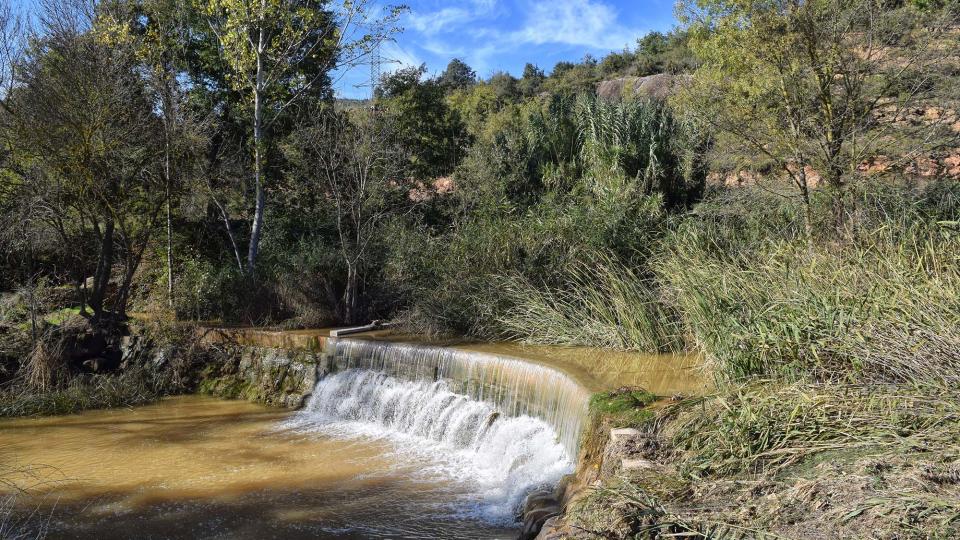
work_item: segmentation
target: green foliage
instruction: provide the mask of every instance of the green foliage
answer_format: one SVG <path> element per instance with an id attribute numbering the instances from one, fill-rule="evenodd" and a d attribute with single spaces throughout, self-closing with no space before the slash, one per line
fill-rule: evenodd
<path id="1" fill-rule="evenodd" d="M 477 80 L 476 72 L 460 59 L 454 58 L 448 63 L 447 67 L 440 76 L 438 81 L 443 88 L 448 92 L 466 89 L 471 87 L 476 84 Z"/>
<path id="2" fill-rule="evenodd" d="M 657 396 L 641 388 L 620 388 L 620 389 L 603 392 L 592 395 L 590 399 L 590 409 L 592 413 L 605 415 L 617 419 L 627 417 L 637 420 L 647 420 L 652 416 L 648 411 L 642 411 L 657 400 Z M 634 425 L 643 422 L 635 422 Z"/>
<path id="3" fill-rule="evenodd" d="M 526 63 L 521 79 L 517 83 L 518 89 L 521 95 L 528 98 L 533 96 L 539 93 L 545 80 L 545 75 L 543 71 L 534 64 Z"/>
<path id="4" fill-rule="evenodd" d="M 829 244 L 807 245 L 797 225 L 798 203 L 757 192 L 719 195 L 702 207 L 669 238 L 666 252 L 655 267 L 663 285 L 672 291 L 678 309 L 682 312 L 695 346 L 704 352 L 716 375 L 731 381 L 750 376 L 812 377 L 834 380 L 940 383 L 956 379 L 957 356 L 950 352 L 960 341 L 956 331 L 960 309 L 960 274 L 955 263 L 960 252 L 960 238 L 942 222 L 956 212 L 956 188 L 935 188 L 917 194 L 902 190 L 861 193 L 856 202 L 856 236 L 840 248 Z M 829 223 L 831 206 L 823 201 L 814 213 Z"/>
<path id="5" fill-rule="evenodd" d="M 609 260 L 581 264 L 562 275 L 562 288 L 555 289 L 519 276 L 507 277 L 500 282 L 500 291 L 509 306 L 496 320 L 506 337 L 536 343 L 551 343 L 661 352 L 682 350 L 683 345 L 678 316 L 658 298 L 652 282 L 646 281 L 619 262 Z"/>
<path id="6" fill-rule="evenodd" d="M 432 178 L 450 173 L 459 161 L 461 148 L 466 138 L 465 128 L 456 111 L 449 108 L 444 94 L 448 86 L 440 79 L 422 79 L 427 70 L 424 64 L 418 68 L 404 68 L 384 78 L 378 89 L 378 104 L 389 114 L 400 143 L 407 150 L 410 157 L 408 173 L 417 178 Z"/>
<path id="7" fill-rule="evenodd" d="M 694 126 L 681 123 L 665 106 L 655 101 L 626 101 L 613 103 L 581 96 L 577 105 L 578 126 L 583 136 L 581 156 L 585 166 L 592 174 L 592 190 L 598 199 L 609 197 L 632 197 L 636 191 L 643 194 L 660 193 L 668 207 L 686 206 L 700 198 L 706 181 L 706 167 L 701 157 L 707 147 L 707 139 L 695 131 Z"/>
<path id="8" fill-rule="evenodd" d="M 703 185 L 704 173 L 698 162 L 698 134 L 658 103 L 643 101 L 609 104 L 561 93 L 543 97 L 519 107 L 506 107 L 488 118 L 486 128 L 456 171 L 453 213 L 458 217 L 455 230 L 430 239 L 409 251 L 395 251 L 389 264 L 395 272 L 418 284 L 411 292 L 412 309 L 421 326 L 555 343 L 583 344 L 655 351 L 680 349 L 675 315 L 660 302 L 645 261 L 668 226 L 669 211 L 693 203 Z"/>

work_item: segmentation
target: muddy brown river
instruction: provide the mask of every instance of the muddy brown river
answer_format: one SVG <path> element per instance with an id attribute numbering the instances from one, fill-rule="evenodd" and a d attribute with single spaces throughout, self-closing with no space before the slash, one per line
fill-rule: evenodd
<path id="1" fill-rule="evenodd" d="M 573 470 L 591 392 L 636 384 L 662 395 L 695 394 L 704 388 L 693 357 L 640 355 L 588 349 L 491 344 L 444 347 L 402 341 L 349 339 L 336 342 L 331 354 L 338 369 L 318 381 L 303 409 L 292 413 L 244 402 L 182 396 L 135 409 L 96 411 L 60 417 L 0 420 L 0 538 L 184 538 L 263 539 L 267 538 L 478 539 L 517 538 L 517 516 L 527 493 L 552 488 Z"/>
<path id="2" fill-rule="evenodd" d="M 27 538 L 170 538 L 514 538 L 517 533 L 500 515 L 493 520 L 486 512 L 488 487 L 477 481 L 475 468 L 455 458 L 445 459 L 439 446 L 421 453 L 418 439 L 383 438 L 338 426 L 331 431 L 305 429 L 291 421 L 296 414 L 243 402 L 197 397 L 180 397 L 129 410 L 94 411 L 70 416 L 0 421 L 0 465 L 8 497 L 11 483 L 27 491 L 7 500 L 6 517 L 0 516 L 0 538 L 22 534 Z"/>

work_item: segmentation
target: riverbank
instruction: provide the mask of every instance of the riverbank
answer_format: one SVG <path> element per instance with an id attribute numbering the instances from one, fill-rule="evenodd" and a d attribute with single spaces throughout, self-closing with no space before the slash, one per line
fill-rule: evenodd
<path id="1" fill-rule="evenodd" d="M 727 387 L 715 394 L 669 404 L 636 423 L 637 432 L 611 438 L 595 465 L 599 472 L 591 487 L 568 504 L 564 515 L 548 522 L 539 538 L 546 540 L 603 538 L 673 538 L 679 535 L 695 538 L 786 538 L 797 539 L 864 538 L 956 538 L 960 532 L 960 453 L 955 442 L 960 439 L 960 394 L 954 389 L 867 388 L 855 385 L 787 384 L 768 381 Z"/>

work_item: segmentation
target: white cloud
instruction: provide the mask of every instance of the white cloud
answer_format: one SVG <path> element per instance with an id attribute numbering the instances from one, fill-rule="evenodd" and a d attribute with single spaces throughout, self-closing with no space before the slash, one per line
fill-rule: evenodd
<path id="1" fill-rule="evenodd" d="M 491 14 L 497 7 L 497 0 L 472 0 L 469 7 L 446 7 L 437 11 L 427 12 L 414 12 L 408 15 L 406 21 L 412 28 L 425 35 L 430 36 L 474 23 L 478 20 Z"/>
<path id="2" fill-rule="evenodd" d="M 509 34 L 509 41 L 520 44 L 538 44 L 554 43 L 583 46 L 599 49 L 616 50 L 633 43 L 642 31 L 623 27 L 618 21 L 617 13 L 612 7 L 600 1 L 582 0 L 537 0 L 528 12 L 524 27 Z"/>
<path id="3" fill-rule="evenodd" d="M 412 28 L 425 35 L 433 35 L 437 33 L 442 32 L 466 22 L 473 20 L 475 16 L 472 12 L 462 8 L 444 8 L 438 11 L 426 13 L 411 13 L 407 18 L 407 22 Z"/>
<path id="4" fill-rule="evenodd" d="M 508 8 L 494 0 L 473 0 L 467 7 L 445 8 L 438 11 L 410 16 L 410 26 L 421 34 L 418 46 L 431 55 L 446 57 L 464 57 L 481 76 L 486 76 L 494 64 L 493 60 L 499 55 L 516 51 L 525 45 L 559 45 L 581 47 L 597 51 L 618 50 L 633 44 L 643 31 L 623 25 L 616 10 L 603 0 L 522 0 Z"/>

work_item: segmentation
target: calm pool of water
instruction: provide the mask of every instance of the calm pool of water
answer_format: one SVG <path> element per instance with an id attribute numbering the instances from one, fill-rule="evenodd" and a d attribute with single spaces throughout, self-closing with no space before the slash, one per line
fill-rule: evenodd
<path id="1" fill-rule="evenodd" d="M 11 484 L 27 490 L 16 497 L 4 523 L 0 514 L 0 538 L 18 530 L 32 538 L 44 531 L 47 538 L 371 538 L 516 538 L 516 528 L 480 518 L 473 512 L 476 487 L 468 479 L 449 474 L 442 461 L 423 452 L 405 451 L 403 445 L 417 442 L 374 437 L 347 437 L 289 428 L 292 413 L 243 402 L 197 397 L 181 397 L 130 410 L 95 411 L 62 417 L 0 421 L 0 491 L 12 494 Z"/>

